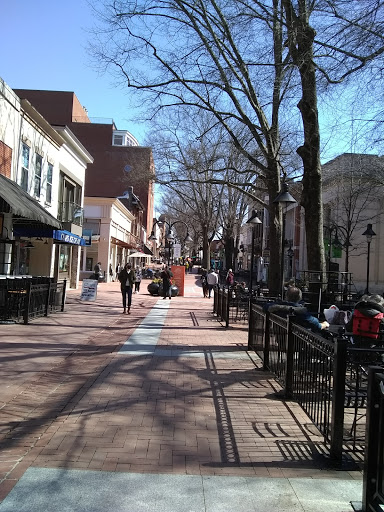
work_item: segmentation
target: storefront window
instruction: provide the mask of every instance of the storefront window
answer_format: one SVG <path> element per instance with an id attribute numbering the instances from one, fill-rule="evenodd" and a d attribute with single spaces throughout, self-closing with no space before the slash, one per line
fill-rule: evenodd
<path id="1" fill-rule="evenodd" d="M 29 249 L 22 246 L 20 248 L 19 263 L 19 267 L 17 270 L 17 274 L 20 275 L 29 275 L 30 250 Z"/>
<path id="2" fill-rule="evenodd" d="M 86 258 L 86 271 L 92 271 L 93 269 L 93 258 Z"/>
<path id="3" fill-rule="evenodd" d="M 59 267 L 59 272 L 68 272 L 69 270 L 69 262 L 70 250 L 70 246 L 62 245 L 60 245 Z"/>

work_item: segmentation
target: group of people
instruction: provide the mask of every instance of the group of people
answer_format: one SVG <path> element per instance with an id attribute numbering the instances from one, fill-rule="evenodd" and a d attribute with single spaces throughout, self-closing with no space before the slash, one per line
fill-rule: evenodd
<path id="1" fill-rule="evenodd" d="M 349 321 L 346 325 L 346 330 L 354 334 L 357 340 L 359 336 L 377 338 L 380 333 L 384 333 L 384 298 L 379 295 L 364 295 L 356 305 Z M 329 328 L 329 324 L 326 320 L 321 321 L 310 313 L 302 302 L 302 291 L 292 283 L 287 283 L 285 295 L 285 300 L 265 304 L 265 309 L 280 316 L 287 316 L 293 313 L 295 317 L 295 322 L 316 332 Z M 127 263 L 122 270 L 116 269 L 122 295 L 123 313 L 130 313 L 133 293 L 139 293 L 142 279 L 142 269 L 138 266 L 134 269 L 131 264 Z M 201 274 L 201 281 L 204 298 L 211 298 L 213 289 L 218 285 L 219 279 L 218 275 L 213 268 L 208 271 L 202 267 Z M 173 274 L 169 266 L 165 266 L 159 275 L 162 280 L 163 299 L 172 298 L 172 282 Z M 229 269 L 226 276 L 226 283 L 229 287 L 236 288 L 236 292 L 243 293 L 245 289 L 245 283 L 235 283 L 233 271 Z M 101 273 L 101 265 L 98 261 L 94 268 L 95 276 L 98 280 Z M 375 332 L 367 335 L 368 329 Z"/>
<path id="2" fill-rule="evenodd" d="M 130 314 L 132 302 L 132 293 L 139 293 L 142 279 L 142 271 L 138 265 L 134 270 L 131 264 L 127 263 L 119 273 L 118 278 L 122 295 L 123 313 Z M 165 266 L 160 275 L 163 287 L 163 299 L 167 298 L 171 299 L 172 295 L 172 280 L 173 274 L 168 266 Z"/>
<path id="3" fill-rule="evenodd" d="M 349 334 L 352 343 L 357 344 L 363 343 L 365 347 L 368 342 L 375 344 L 379 338 L 383 343 L 384 329 L 384 298 L 380 295 L 375 294 L 371 295 L 364 295 L 356 304 L 348 322 L 343 322 L 347 334 Z M 290 286 L 286 289 L 285 300 L 273 303 L 266 304 L 265 307 L 269 312 L 283 316 L 294 314 L 295 322 L 315 332 L 319 332 L 329 328 L 329 324 L 327 320 L 321 321 L 310 313 L 302 302 L 302 293 L 300 289 L 294 286 Z"/>

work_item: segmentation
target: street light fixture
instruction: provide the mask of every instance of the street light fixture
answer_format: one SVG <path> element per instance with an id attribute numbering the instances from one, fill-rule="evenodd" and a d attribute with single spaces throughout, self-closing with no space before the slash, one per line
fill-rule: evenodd
<path id="1" fill-rule="evenodd" d="M 277 196 L 272 203 L 277 203 L 281 205 L 282 209 L 282 231 L 281 254 L 281 296 L 283 299 L 284 293 L 284 248 L 285 232 L 286 210 L 289 204 L 296 204 L 297 202 L 289 192 L 288 189 L 288 183 L 284 182 L 280 191 Z"/>
<path id="2" fill-rule="evenodd" d="M 250 276 L 249 287 L 250 295 L 252 298 L 253 284 L 253 277 L 254 257 L 255 235 L 255 226 L 258 225 L 262 224 L 262 221 L 258 218 L 256 210 L 253 210 L 251 215 L 250 217 L 246 222 L 247 224 L 251 224 L 252 226 L 252 236 L 251 255 Z"/>
<path id="3" fill-rule="evenodd" d="M 372 224 L 368 224 L 366 230 L 363 234 L 363 236 L 366 236 L 367 244 L 367 267 L 366 286 L 365 293 L 369 295 L 369 283 L 370 263 L 370 247 L 372 240 L 373 236 L 377 236 L 376 235 L 372 228 Z"/>
<path id="4" fill-rule="evenodd" d="M 287 252 L 287 253 L 289 260 L 290 278 L 292 278 L 293 268 L 293 262 L 294 250 L 292 249 L 292 245 L 290 244 L 289 248 Z"/>
<path id="5" fill-rule="evenodd" d="M 188 230 L 188 225 L 183 221 L 177 220 L 172 223 L 167 222 L 164 213 L 159 218 L 159 219 L 154 221 L 153 227 L 157 224 L 162 227 L 165 223 L 168 227 L 168 232 L 165 238 L 166 243 L 165 250 L 168 246 L 168 266 L 170 263 L 170 259 L 171 245 L 175 240 L 174 234 L 173 236 L 172 230 L 173 226 L 178 223 L 182 223 L 187 229 L 186 237 L 184 239 L 184 243 L 189 243 L 194 241 L 190 236 Z M 154 229 L 153 228 L 151 234 L 149 240 L 153 241 L 158 239 L 157 238 L 154 233 Z"/>

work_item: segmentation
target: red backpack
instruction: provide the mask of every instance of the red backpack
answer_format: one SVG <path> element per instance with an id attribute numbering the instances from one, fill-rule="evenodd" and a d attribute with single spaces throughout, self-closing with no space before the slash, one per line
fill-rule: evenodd
<path id="1" fill-rule="evenodd" d="M 353 334 L 361 336 L 370 338 L 377 339 L 380 331 L 380 325 L 384 317 L 384 313 L 379 313 L 373 317 L 368 317 L 356 309 L 353 313 Z"/>

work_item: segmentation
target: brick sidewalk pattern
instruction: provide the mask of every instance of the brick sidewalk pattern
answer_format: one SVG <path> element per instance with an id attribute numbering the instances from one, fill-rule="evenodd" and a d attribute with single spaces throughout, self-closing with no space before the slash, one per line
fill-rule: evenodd
<path id="1" fill-rule="evenodd" d="M 280 388 L 270 373 L 262 371 L 262 365 L 255 353 L 247 351 L 247 327 L 242 324 L 226 328 L 212 315 L 213 299 L 203 298 L 197 273 L 186 275 L 185 296 L 163 301 L 146 293 L 147 281 L 143 281 L 141 293 L 133 295 L 132 315 L 122 315 L 119 283 L 100 283 L 97 300 L 93 303 L 80 302 L 80 290 L 68 292 L 66 312 L 35 320 L 29 325 L 0 325 L 1 346 L 0 375 L 1 382 L 0 451 L 0 500 L 4 499 L 28 468 L 58 468 L 131 473 L 260 477 L 362 480 L 360 471 L 338 471 L 327 468 L 322 456 L 327 454 L 320 434 L 299 406 L 291 401 L 279 400 L 275 394 Z M 152 309 L 169 308 L 154 352 L 136 352 L 121 350 Z"/>

